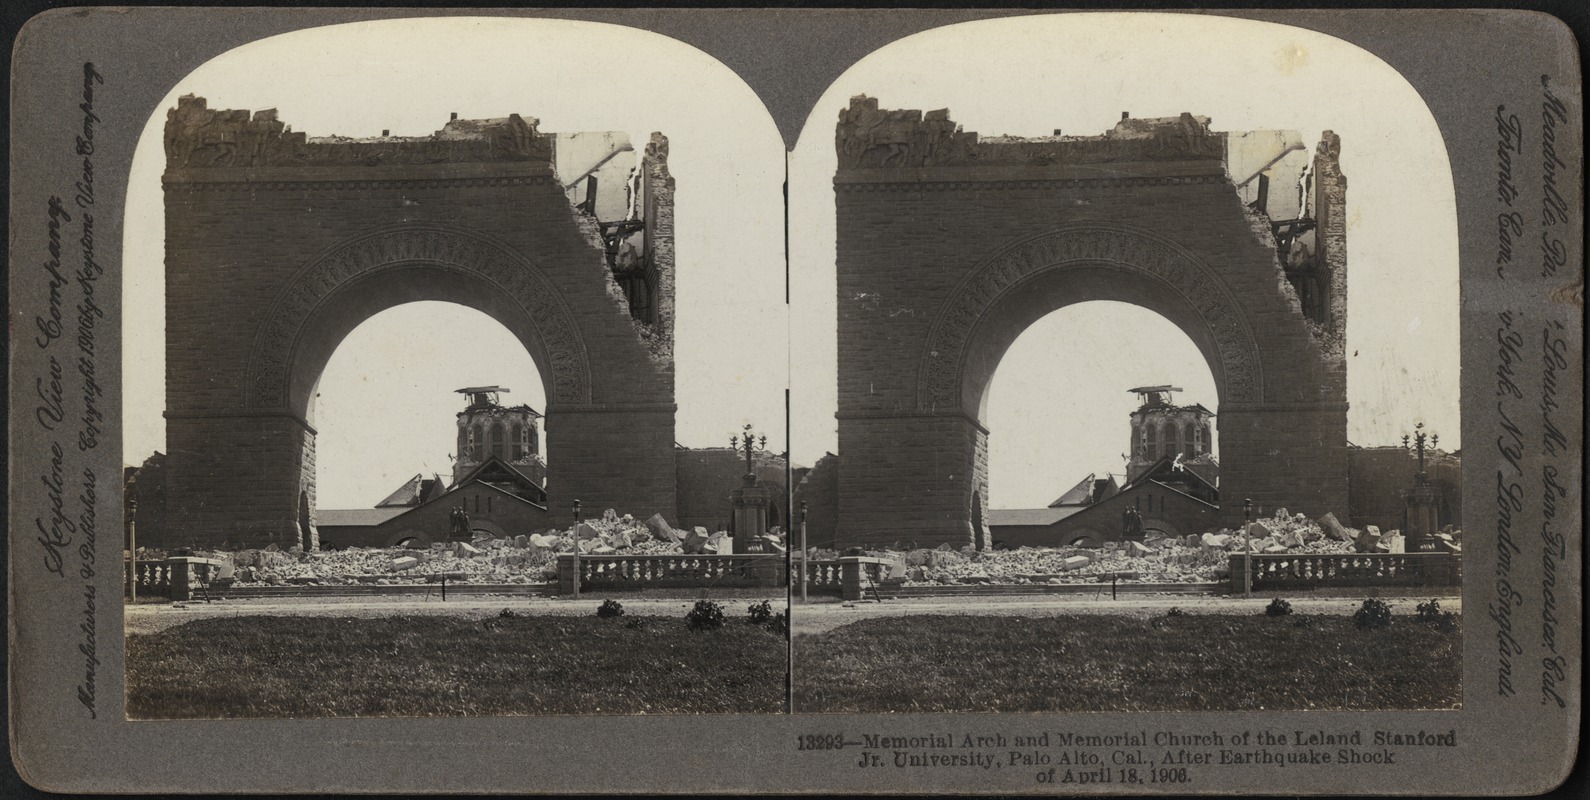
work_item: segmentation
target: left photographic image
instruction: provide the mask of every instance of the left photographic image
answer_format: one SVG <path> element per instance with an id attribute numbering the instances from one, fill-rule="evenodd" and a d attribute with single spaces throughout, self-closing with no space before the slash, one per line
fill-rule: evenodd
<path id="1" fill-rule="evenodd" d="M 781 713 L 786 707 L 788 490 L 792 470 L 784 437 L 787 333 L 783 278 L 783 145 L 762 103 L 728 67 L 674 39 L 617 26 L 564 21 L 454 18 L 351 23 L 284 34 L 224 53 L 178 82 L 145 126 L 134 159 L 125 219 L 124 413 L 127 715 L 130 719 L 613 714 Z"/>

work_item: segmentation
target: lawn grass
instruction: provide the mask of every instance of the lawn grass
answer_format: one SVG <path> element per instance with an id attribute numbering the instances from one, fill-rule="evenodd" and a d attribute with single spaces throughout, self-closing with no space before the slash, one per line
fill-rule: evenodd
<path id="1" fill-rule="evenodd" d="M 1347 616 L 1190 615 L 1143 617 L 1084 615 L 1045 617 L 921 616 L 867 619 L 822 633 L 794 637 L 794 705 L 796 712 L 1160 711 L 1221 710 L 1449 709 L 1461 704 L 1461 632 L 1400 616 L 1385 630 L 1358 630 Z"/>
<path id="2" fill-rule="evenodd" d="M 783 637 L 736 619 L 713 631 L 690 631 L 682 618 L 511 617 L 482 619 L 428 616 L 349 618 L 257 616 L 200 620 L 148 635 L 127 637 L 128 716 L 137 719 L 342 717 L 567 714 L 779 713 L 784 706 L 785 644 Z M 625 626 L 638 618 L 642 627 Z"/>

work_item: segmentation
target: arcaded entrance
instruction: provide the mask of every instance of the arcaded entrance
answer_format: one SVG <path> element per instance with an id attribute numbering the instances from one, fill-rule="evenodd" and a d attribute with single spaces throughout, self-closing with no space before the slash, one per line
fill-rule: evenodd
<path id="1" fill-rule="evenodd" d="M 1314 159 L 1307 186 L 1309 217 L 1284 227 L 1244 203 L 1226 169 L 1226 137 L 1191 115 L 1159 120 L 1125 120 L 1106 136 L 987 141 L 958 129 L 945 112 L 880 111 L 875 100 L 856 98 L 840 120 L 836 179 L 839 328 L 839 537 L 850 542 L 979 545 L 985 538 L 977 521 L 988 500 L 985 393 L 1000 358 L 1019 334 L 1040 317 L 1074 302 L 1112 300 L 1136 304 L 1162 315 L 1188 334 L 1207 360 L 1219 394 L 1222 521 L 1240 522 L 1245 497 L 1270 510 L 1346 515 L 1345 282 L 1344 190 L 1334 136 L 1327 134 Z M 1295 244 L 1290 265 L 1276 245 L 1306 228 L 1311 249 Z M 1078 346 L 1109 347 L 1109 330 Z"/>
<path id="2" fill-rule="evenodd" d="M 570 201 L 553 167 L 553 139 L 524 118 L 454 122 L 434 137 L 312 140 L 286 129 L 273 112 L 214 111 L 198 98 L 185 98 L 169 115 L 166 134 L 168 514 L 171 544 L 224 545 L 313 543 L 314 451 L 313 392 L 328 358 L 346 335 L 372 314 L 418 299 L 454 302 L 486 313 L 508 328 L 532 355 L 545 382 L 549 512 L 561 524 L 577 497 L 587 509 L 617 508 L 673 517 L 676 509 L 672 340 L 672 181 L 666 170 L 666 141 L 656 136 L 637 167 L 644 220 L 616 233 Z M 625 276 L 647 288 L 643 296 L 616 281 L 610 237 L 625 236 Z"/>

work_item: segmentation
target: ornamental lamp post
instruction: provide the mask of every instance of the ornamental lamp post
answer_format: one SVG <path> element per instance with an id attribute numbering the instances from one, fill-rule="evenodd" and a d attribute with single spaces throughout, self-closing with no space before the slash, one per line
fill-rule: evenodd
<path id="1" fill-rule="evenodd" d="M 1418 467 L 1414 485 L 1406 494 L 1405 545 L 1406 550 L 1416 552 L 1437 550 L 1436 534 L 1439 529 L 1439 509 L 1442 496 L 1442 487 L 1430 483 L 1426 467 L 1426 453 L 1435 449 L 1439 440 L 1438 434 L 1425 433 L 1424 422 L 1416 423 L 1414 434 L 1402 436 L 1402 446 L 1417 457 Z"/>
<path id="2" fill-rule="evenodd" d="M 731 435 L 731 448 L 737 452 L 744 450 L 747 466 L 747 471 L 746 475 L 748 484 L 754 485 L 756 478 L 754 471 L 753 456 L 755 450 L 765 450 L 767 439 L 765 435 L 758 436 L 753 432 L 751 424 L 746 424 L 741 434 Z"/>
<path id="3" fill-rule="evenodd" d="M 754 469 L 754 455 L 759 450 L 765 450 L 767 436 L 754 434 L 752 424 L 746 424 L 741 432 L 731 436 L 731 446 L 737 453 L 744 452 L 747 470 L 740 486 L 731 492 L 733 511 L 733 552 L 737 554 L 756 554 L 765 552 L 761 538 L 767 529 L 767 510 L 771 501 L 770 489 L 759 484 L 759 479 Z"/>
<path id="4" fill-rule="evenodd" d="M 575 523 L 572 531 L 573 575 L 572 598 L 576 600 L 579 599 L 581 579 L 580 570 L 580 553 L 579 540 L 582 521 L 580 500 L 576 498 L 573 502 L 573 512 Z"/>
<path id="5" fill-rule="evenodd" d="M 1243 566 L 1243 585 L 1245 597 L 1251 597 L 1252 591 L 1252 543 L 1249 528 L 1251 524 L 1253 502 L 1251 498 L 1245 498 L 1244 503 L 1244 513 L 1245 521 L 1242 534 L 1245 544 Z"/>
<path id="6" fill-rule="evenodd" d="M 801 566 L 800 576 L 801 598 L 804 604 L 808 598 L 807 584 L 809 576 L 809 552 L 807 548 L 807 518 L 808 506 L 807 501 L 802 500 L 800 506 L 800 532 Z"/>

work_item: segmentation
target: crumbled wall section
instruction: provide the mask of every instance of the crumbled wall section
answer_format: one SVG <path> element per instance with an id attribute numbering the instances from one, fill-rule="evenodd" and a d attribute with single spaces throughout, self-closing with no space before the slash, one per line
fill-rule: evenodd
<path id="1" fill-rule="evenodd" d="M 1219 510 L 1224 525 L 1242 519 L 1241 500 L 1308 513 L 1347 515 L 1345 363 L 1325 350 L 1286 282 L 1270 232 L 1251 216 L 1227 173 L 1225 140 L 1196 115 L 1122 120 L 1100 136 L 981 137 L 958 126 L 946 111 L 883 110 L 873 98 L 857 97 L 839 116 L 836 134 L 836 291 L 838 327 L 839 541 L 886 544 L 909 538 L 923 544 L 976 545 L 974 496 L 986 500 L 986 437 L 1013 434 L 983 429 L 981 405 L 1001 354 L 1031 323 L 1065 304 L 1094 300 L 1132 302 L 1156 311 L 1186 331 L 1207 358 L 1221 393 L 1218 408 L 1222 494 L 1236 499 Z"/>
<path id="2" fill-rule="evenodd" d="M 674 339 L 675 290 L 674 205 L 675 182 L 668 169 L 668 139 L 660 132 L 653 132 L 642 156 L 641 167 L 645 178 L 643 204 L 647 245 L 656 294 L 656 321 L 642 333 L 654 356 L 672 363 Z"/>
<path id="3" fill-rule="evenodd" d="M 1313 173 L 1315 183 L 1313 203 L 1317 224 L 1317 257 L 1329 276 L 1329 319 L 1326 326 L 1326 349 L 1329 354 L 1338 358 L 1343 357 L 1347 319 L 1347 254 L 1346 233 L 1347 225 L 1346 202 L 1347 180 L 1340 167 L 1340 137 L 1327 129 L 1316 149 Z"/>
<path id="4" fill-rule="evenodd" d="M 574 498 L 588 509 L 616 508 L 640 516 L 676 514 L 672 342 L 660 352 L 638 334 L 606 261 L 601 233 L 572 209 L 553 169 L 553 137 L 539 132 L 532 117 L 451 121 L 431 136 L 314 139 L 290 130 L 272 111 L 211 110 L 203 98 L 188 96 L 169 112 L 165 133 L 167 484 L 167 534 L 172 544 L 289 544 L 301 541 L 301 507 L 315 507 L 315 432 L 306 417 L 314 383 L 340 340 L 375 312 L 413 300 L 443 300 L 477 308 L 510 329 L 534 356 L 548 390 L 545 429 L 550 525 L 570 522 Z M 666 220 L 670 272 L 672 193 L 660 192 L 656 208 Z"/>

